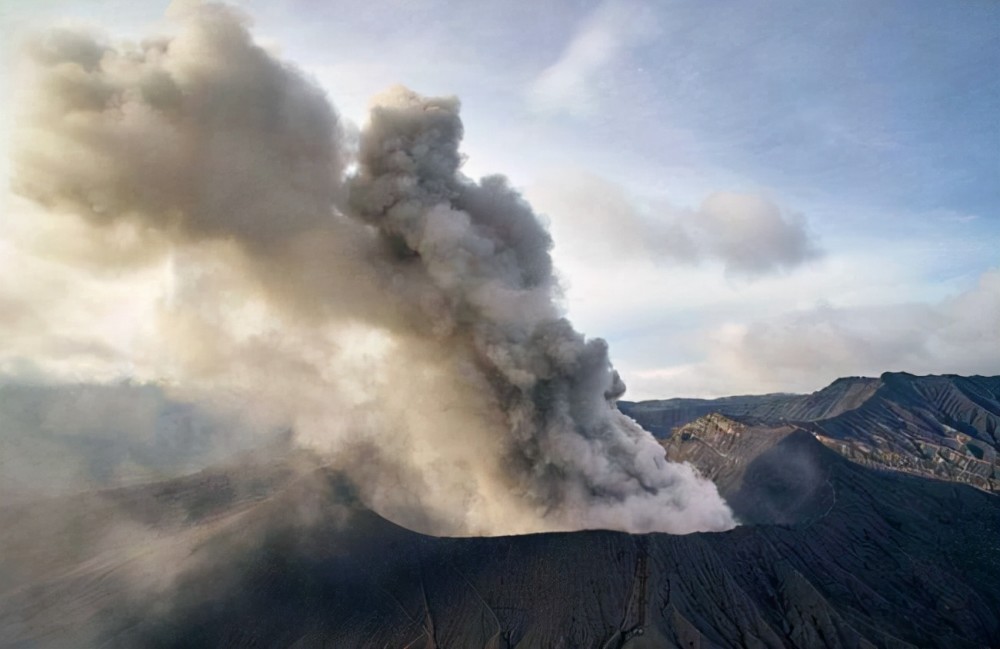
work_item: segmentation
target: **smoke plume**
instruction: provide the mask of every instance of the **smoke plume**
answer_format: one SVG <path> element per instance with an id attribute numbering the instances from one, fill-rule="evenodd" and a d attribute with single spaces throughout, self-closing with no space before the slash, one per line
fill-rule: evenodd
<path id="1" fill-rule="evenodd" d="M 654 438 L 614 407 L 626 388 L 610 363 L 606 342 L 577 333 L 560 312 L 549 235 L 531 208 L 500 175 L 473 181 L 462 174 L 460 102 L 452 97 L 428 98 L 398 87 L 376 99 L 355 148 L 323 93 L 293 66 L 278 60 L 254 43 L 244 18 L 224 6 L 206 5 L 185 12 L 175 35 L 134 44 L 113 44 L 80 32 L 56 31 L 37 39 L 30 50 L 35 70 L 15 148 L 13 188 L 45 208 L 41 219 L 82 219 L 94 247 L 73 257 L 81 271 L 163 264 L 172 279 L 145 345 L 133 352 L 138 378 L 164 380 L 203 400 L 240 393 L 267 426 L 291 426 L 299 442 L 319 450 L 354 479 L 371 505 L 406 524 L 433 520 L 435 533 L 488 534 L 596 527 L 681 533 L 732 528 L 732 514 L 713 486 L 687 465 L 669 463 Z"/>

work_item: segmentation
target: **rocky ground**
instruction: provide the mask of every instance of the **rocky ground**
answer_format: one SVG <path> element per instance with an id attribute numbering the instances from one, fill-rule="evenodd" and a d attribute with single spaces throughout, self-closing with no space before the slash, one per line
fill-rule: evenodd
<path id="1" fill-rule="evenodd" d="M 671 458 L 690 461 L 715 480 L 744 525 L 729 532 L 680 536 L 592 531 L 491 538 L 432 538 L 406 530 L 366 509 L 338 474 L 303 460 L 206 471 L 187 478 L 0 510 L 0 647 L 699 647 L 1000 647 L 1000 497 L 959 480 L 947 481 L 857 462 L 831 447 L 836 426 L 819 435 L 809 420 L 778 422 L 772 418 L 702 413 L 663 441 Z M 847 387 L 857 407 L 798 405 L 800 412 L 826 412 L 828 422 L 866 407 L 889 408 L 896 396 L 882 384 Z M 993 429 L 987 412 L 971 423 L 955 415 L 952 427 L 985 444 Z M 924 412 L 967 412 L 949 388 Z"/>
<path id="2" fill-rule="evenodd" d="M 672 431 L 713 412 L 747 423 L 777 427 L 789 425 L 806 430 L 829 447 L 859 463 L 869 466 L 966 483 L 995 493 L 1000 490 L 1000 377 L 918 376 L 902 373 L 887 373 L 878 378 L 853 377 L 841 379 L 811 395 L 769 395 L 725 398 L 713 400 L 679 399 L 620 404 L 622 410 L 662 438 L 670 438 Z"/>

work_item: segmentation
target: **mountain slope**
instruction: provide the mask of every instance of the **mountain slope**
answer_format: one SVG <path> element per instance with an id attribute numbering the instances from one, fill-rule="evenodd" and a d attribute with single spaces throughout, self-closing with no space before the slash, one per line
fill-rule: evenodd
<path id="1" fill-rule="evenodd" d="M 906 476 L 875 473 L 835 455 L 805 433 L 793 431 L 760 449 L 729 489 L 739 515 L 760 520 L 783 518 L 785 524 L 746 526 L 725 534 L 632 536 L 604 531 L 485 539 L 434 539 L 405 532 L 365 512 L 353 512 L 347 524 L 275 532 L 263 551 L 254 552 L 238 582 L 211 596 L 208 609 L 189 593 L 204 593 L 204 583 L 228 583 L 210 573 L 195 576 L 166 623 L 149 630 L 157 646 L 216 646 L 233 641 L 276 646 L 300 642 L 302 646 L 357 646 L 542 647 L 658 646 L 740 647 L 995 646 L 1000 640 L 1000 499 L 966 487 Z M 775 476 L 773 470 L 795 457 L 797 470 Z M 785 495 L 806 491 L 807 497 L 789 502 Z"/>
<path id="2" fill-rule="evenodd" d="M 729 532 L 680 536 L 593 531 L 492 538 L 432 538 L 405 529 L 366 509 L 340 475 L 295 452 L 265 461 L 251 455 L 236 464 L 165 482 L 49 499 L 0 508 L 0 647 L 564 647 L 1000 647 L 1000 496 L 954 482 L 926 478 L 936 470 L 887 471 L 889 453 L 915 459 L 920 448 L 934 445 L 968 458 L 969 442 L 995 449 L 997 379 L 885 375 L 879 379 L 845 379 L 814 395 L 735 398 L 721 402 L 739 415 L 709 414 L 684 424 L 662 442 L 670 459 L 690 462 L 715 481 L 743 525 Z"/>
<path id="3" fill-rule="evenodd" d="M 991 491 L 1000 491 L 1000 377 L 916 376 L 904 373 L 887 373 L 876 379 L 855 377 L 838 380 L 826 388 L 810 395 L 768 395 L 707 400 L 674 400 L 621 404 L 622 410 L 662 437 L 669 437 L 670 431 L 709 413 L 718 413 L 750 423 L 760 423 L 774 426 L 795 425 L 809 431 L 834 450 L 861 463 L 877 468 L 890 469 L 967 483 Z"/>
<path id="4" fill-rule="evenodd" d="M 717 478 L 745 525 L 725 534 L 635 535 L 601 531 L 490 538 L 432 538 L 405 530 L 361 507 L 339 475 L 321 468 L 292 477 L 282 468 L 243 469 L 239 477 L 218 473 L 112 495 L 137 520 L 143 517 L 185 568 L 145 594 L 136 589 L 130 556 L 86 561 L 37 583 L 0 594 L 2 646 L 265 647 L 987 647 L 1000 645 L 1000 498 L 966 486 L 871 470 L 837 455 L 801 429 L 757 429 L 717 417 L 710 427 L 671 440 L 671 455 L 691 459 Z M 77 527 L 93 516 L 80 506 Z"/>

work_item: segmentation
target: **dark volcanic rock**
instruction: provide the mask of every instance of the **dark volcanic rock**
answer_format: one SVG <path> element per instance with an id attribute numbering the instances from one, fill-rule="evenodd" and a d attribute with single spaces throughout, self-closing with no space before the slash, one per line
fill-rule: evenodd
<path id="1" fill-rule="evenodd" d="M 888 375 L 877 381 L 846 380 L 833 391 L 796 402 L 801 421 L 780 420 L 776 404 L 790 396 L 772 396 L 771 414 L 709 415 L 684 425 L 663 443 L 670 458 L 690 462 L 715 481 L 744 525 L 730 532 L 681 536 L 593 531 L 494 538 L 433 538 L 408 531 L 364 508 L 340 476 L 303 458 L 200 473 L 187 478 L 0 509 L 0 647 L 522 647 L 804 647 L 1000 647 L 1000 497 L 966 485 L 862 465 L 829 448 L 838 444 L 910 444 L 932 435 L 956 440 L 941 422 L 986 446 L 996 433 L 993 379 Z M 862 429 L 888 420 L 895 416 L 895 428 Z"/>
<path id="2" fill-rule="evenodd" d="M 862 464 L 962 482 L 993 491 L 1000 489 L 1000 377 L 916 376 L 904 373 L 887 373 L 876 379 L 856 377 L 839 379 L 826 388 L 810 395 L 765 395 L 706 400 L 680 399 L 620 404 L 623 411 L 662 437 L 669 437 L 672 430 L 711 413 L 717 413 L 746 422 L 774 426 L 794 425 L 810 431 L 826 445 Z"/>
<path id="3" fill-rule="evenodd" d="M 5 646 L 82 646 L 80 625 L 66 625 L 66 612 L 85 604 L 99 624 L 92 645 L 131 647 L 990 647 L 1000 644 L 1000 498 L 966 486 L 868 469 L 844 459 L 801 430 L 759 430 L 719 418 L 702 434 L 715 449 L 692 436 L 671 449 L 694 460 L 722 452 L 701 465 L 718 478 L 741 518 L 756 522 L 726 533 L 640 536 L 600 531 L 493 538 L 431 538 L 403 529 L 359 506 L 339 476 L 321 469 L 306 480 L 272 480 L 273 494 L 232 516 L 156 517 L 160 532 L 180 535 L 207 530 L 191 547 L 182 572 L 157 597 L 124 596 L 116 565 L 81 566 L 36 587 L 3 594 L 0 622 Z M 179 484 L 169 489 L 149 489 L 127 500 L 130 509 L 147 497 L 153 510 L 166 499 L 165 511 L 192 511 L 191 494 Z M 197 481 L 204 501 L 214 485 L 230 485 L 220 497 L 232 503 L 231 487 L 249 480 L 209 480 L 204 475 Z M 17 612 L 42 610 L 26 625 Z"/>
<path id="4" fill-rule="evenodd" d="M 792 425 L 776 427 L 750 426 L 714 413 L 681 427 L 670 439 L 663 442 L 669 460 L 689 462 L 715 482 L 741 522 L 757 524 L 802 524 L 825 515 L 833 505 L 835 496 L 831 481 L 834 463 L 840 460 L 835 455 L 822 447 L 812 435 Z"/>
<path id="5" fill-rule="evenodd" d="M 331 524 L 271 529 L 265 543 L 242 560 L 236 582 L 215 576 L 212 570 L 187 577 L 167 617 L 144 630 L 144 641 L 154 646 L 312 646 L 567 647 L 646 646 L 755 647 L 986 647 L 1000 644 L 1000 499 L 967 487 L 871 471 L 838 457 L 806 434 L 793 431 L 749 461 L 733 494 L 737 511 L 764 519 L 778 511 L 785 523 L 742 527 L 729 533 L 676 536 L 590 532 L 483 539 L 434 539 L 406 531 L 361 510 Z M 772 457 L 797 456 L 808 468 L 775 479 Z M 804 487 L 798 495 L 794 487 L 805 476 Z M 218 570 L 231 575 L 232 565 Z"/>
<path id="6" fill-rule="evenodd" d="M 836 417 L 813 422 L 810 427 L 824 443 L 861 463 L 963 482 L 994 491 L 1000 490 L 1000 377 L 914 376 L 906 374 L 884 374 L 878 389 L 859 406 Z"/>
<path id="7" fill-rule="evenodd" d="M 619 401 L 617 405 L 622 412 L 631 417 L 656 436 L 662 438 L 669 437 L 674 429 L 709 414 L 717 413 L 729 416 L 752 417 L 761 417 L 763 413 L 781 412 L 802 400 L 803 395 L 781 394 L 769 394 L 726 397 L 718 399 L 700 399 L 680 398 L 637 402 Z"/>

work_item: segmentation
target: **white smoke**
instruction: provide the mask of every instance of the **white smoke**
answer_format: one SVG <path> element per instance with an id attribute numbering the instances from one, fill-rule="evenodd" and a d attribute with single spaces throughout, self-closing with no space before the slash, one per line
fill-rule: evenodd
<path id="1" fill-rule="evenodd" d="M 680 533 L 727 529 L 735 522 L 714 486 L 686 465 L 668 463 L 658 442 L 613 406 L 624 390 L 602 340 L 584 338 L 559 312 L 548 234 L 528 204 L 499 175 L 474 182 L 461 174 L 459 102 L 453 98 L 425 98 L 399 87 L 376 99 L 355 153 L 327 99 L 302 73 L 254 45 L 246 20 L 222 5 L 205 5 L 184 12 L 176 35 L 132 45 L 106 43 L 90 35 L 62 30 L 42 36 L 30 50 L 35 72 L 15 145 L 13 187 L 44 207 L 45 220 L 82 219 L 92 245 L 84 263 L 78 246 L 72 258 L 84 269 L 168 264 L 172 278 L 144 344 L 131 352 L 139 377 L 167 380 L 202 401 L 239 394 L 268 425 L 290 425 L 300 442 L 320 450 L 354 479 L 372 506 L 401 522 L 442 534 L 492 534 L 595 527 Z"/>

